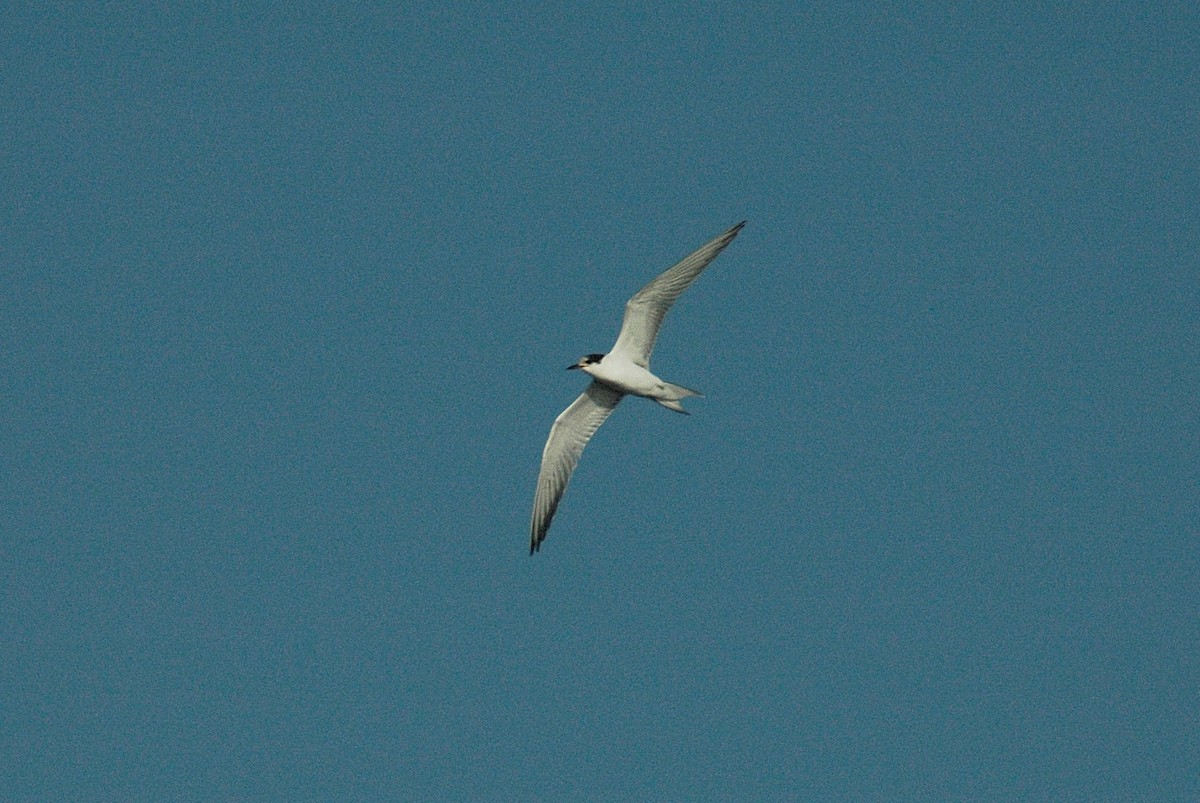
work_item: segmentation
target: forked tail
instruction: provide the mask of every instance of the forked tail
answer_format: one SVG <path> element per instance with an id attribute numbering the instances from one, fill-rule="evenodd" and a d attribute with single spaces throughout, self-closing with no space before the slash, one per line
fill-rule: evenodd
<path id="1" fill-rule="evenodd" d="M 654 399 L 661 405 L 678 413 L 689 414 L 680 402 L 681 398 L 700 396 L 704 396 L 701 392 L 678 385 L 664 382 L 664 398 L 658 398 Z"/>

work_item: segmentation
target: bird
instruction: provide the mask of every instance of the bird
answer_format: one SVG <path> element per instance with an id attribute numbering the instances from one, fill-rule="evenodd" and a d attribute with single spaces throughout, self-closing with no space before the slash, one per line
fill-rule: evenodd
<path id="1" fill-rule="evenodd" d="M 688 414 L 680 402 L 684 398 L 703 395 L 697 391 L 662 380 L 649 371 L 650 357 L 665 316 L 677 299 L 736 236 L 746 224 L 742 221 L 708 242 L 645 285 L 626 302 L 621 328 L 615 343 L 607 354 L 592 353 L 584 356 L 566 370 L 581 370 L 593 379 L 580 396 L 555 419 L 544 448 L 535 492 L 530 531 L 530 555 L 538 552 L 585 446 L 625 395 L 642 396 L 678 413 Z"/>

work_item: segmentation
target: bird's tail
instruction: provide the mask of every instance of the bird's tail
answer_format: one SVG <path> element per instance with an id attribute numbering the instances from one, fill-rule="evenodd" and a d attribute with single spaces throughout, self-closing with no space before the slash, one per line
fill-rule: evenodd
<path id="1" fill-rule="evenodd" d="M 701 392 L 678 385 L 664 382 L 665 398 L 658 398 L 654 399 L 661 405 L 678 413 L 689 414 L 683 407 L 679 400 L 687 397 L 702 396 Z"/>

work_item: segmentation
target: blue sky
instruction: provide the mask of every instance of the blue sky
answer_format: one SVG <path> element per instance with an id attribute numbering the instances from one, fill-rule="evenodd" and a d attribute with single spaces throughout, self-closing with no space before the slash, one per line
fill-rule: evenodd
<path id="1" fill-rule="evenodd" d="M 1200 13 L 1194 3 L 808 6 L 779 3 L 670 7 L 449 4 L 356 7 L 27 7 L 0 12 L 0 434 L 0 654 L 0 785 L 7 799 L 1195 799 L 1200 796 L 1200 415 L 1200 146 Z M 540 554 L 526 554 L 534 478 L 550 421 L 583 387 L 565 365 L 613 343 L 624 299 L 676 259 L 743 218 L 749 225 L 671 312 L 653 359 L 661 377 L 705 392 L 685 418 L 638 399 L 625 402 L 590 445 Z"/>

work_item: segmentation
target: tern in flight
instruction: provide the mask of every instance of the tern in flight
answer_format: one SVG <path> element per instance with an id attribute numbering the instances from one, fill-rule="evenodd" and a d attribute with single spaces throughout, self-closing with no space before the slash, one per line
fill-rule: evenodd
<path id="1" fill-rule="evenodd" d="M 664 317 L 678 297 L 737 235 L 744 225 L 743 221 L 707 243 L 646 285 L 627 302 L 619 336 L 608 354 L 587 354 L 567 370 L 579 369 L 592 376 L 593 380 L 579 397 L 556 418 L 544 448 L 532 512 L 530 554 L 538 551 L 585 446 L 626 394 L 649 398 L 674 411 L 687 414 L 679 400 L 701 393 L 663 380 L 649 372 L 649 360 Z"/>

